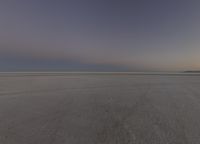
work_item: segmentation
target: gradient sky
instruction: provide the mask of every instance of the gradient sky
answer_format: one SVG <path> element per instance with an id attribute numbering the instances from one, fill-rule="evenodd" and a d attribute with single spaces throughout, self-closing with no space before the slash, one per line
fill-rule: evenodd
<path id="1" fill-rule="evenodd" d="M 0 71 L 16 71 L 31 70 L 40 71 L 47 70 L 86 71 L 140 71 L 149 70 L 153 71 L 162 70 L 172 71 L 177 70 L 196 70 L 200 69 L 200 1 L 196 0 L 0 0 Z"/>

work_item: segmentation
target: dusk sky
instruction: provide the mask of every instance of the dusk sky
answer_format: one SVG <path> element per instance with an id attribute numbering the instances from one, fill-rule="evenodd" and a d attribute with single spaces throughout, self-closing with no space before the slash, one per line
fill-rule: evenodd
<path id="1" fill-rule="evenodd" d="M 52 71 L 146 71 L 144 70 L 156 71 L 160 70 L 167 71 L 200 70 L 200 1 L 196 0 L 0 0 L 0 71 L 43 71 L 47 70 Z"/>

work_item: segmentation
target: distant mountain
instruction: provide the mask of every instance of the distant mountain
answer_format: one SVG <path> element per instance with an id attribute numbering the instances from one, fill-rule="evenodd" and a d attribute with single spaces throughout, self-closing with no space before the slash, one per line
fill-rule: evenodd
<path id="1" fill-rule="evenodd" d="M 184 73 L 200 73 L 200 70 L 194 70 L 192 71 L 184 71 Z"/>

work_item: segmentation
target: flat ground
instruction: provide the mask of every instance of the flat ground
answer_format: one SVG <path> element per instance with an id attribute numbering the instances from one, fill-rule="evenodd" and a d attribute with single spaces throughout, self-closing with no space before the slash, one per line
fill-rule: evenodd
<path id="1" fill-rule="evenodd" d="M 0 75 L 0 144 L 200 144 L 200 76 L 158 75 L 77 75 L 32 75 L 9 75 Z"/>

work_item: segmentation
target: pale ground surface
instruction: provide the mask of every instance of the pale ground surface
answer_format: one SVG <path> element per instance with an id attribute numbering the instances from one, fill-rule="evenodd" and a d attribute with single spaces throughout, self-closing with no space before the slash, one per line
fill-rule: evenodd
<path id="1" fill-rule="evenodd" d="M 0 76 L 0 144 L 200 144 L 200 77 L 196 76 L 133 75 L 66 75 L 64 76 Z"/>

